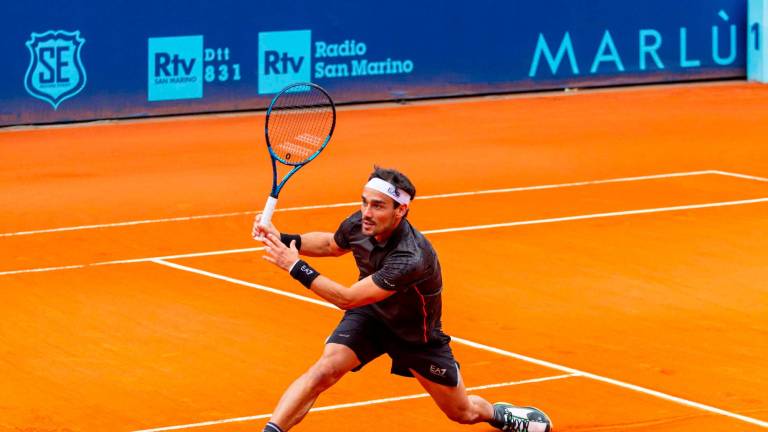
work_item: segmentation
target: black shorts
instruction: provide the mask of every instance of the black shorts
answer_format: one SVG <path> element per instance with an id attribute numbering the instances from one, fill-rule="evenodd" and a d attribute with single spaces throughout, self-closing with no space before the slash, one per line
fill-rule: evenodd
<path id="1" fill-rule="evenodd" d="M 456 387 L 459 381 L 459 365 L 454 358 L 449 344 L 450 338 L 446 336 L 443 340 L 418 345 L 410 344 L 401 340 L 382 323 L 372 316 L 358 311 L 350 310 L 345 313 L 344 317 L 326 342 L 344 345 L 353 350 L 361 364 L 352 371 L 357 371 L 361 369 L 368 363 L 385 353 L 392 359 L 391 373 L 407 377 L 414 377 L 409 369 L 413 369 L 420 375 L 433 382 L 447 386 Z"/>

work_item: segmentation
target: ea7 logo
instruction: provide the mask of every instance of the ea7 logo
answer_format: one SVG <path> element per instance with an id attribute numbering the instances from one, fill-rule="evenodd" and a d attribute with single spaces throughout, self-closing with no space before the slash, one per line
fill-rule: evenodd
<path id="1" fill-rule="evenodd" d="M 259 33 L 259 45 L 258 90 L 259 94 L 276 93 L 291 83 L 311 81 L 311 30 L 296 30 L 291 31 L 263 32 Z"/>
<path id="2" fill-rule="evenodd" d="M 81 58 L 81 48 L 85 41 L 80 35 L 79 31 L 70 32 L 59 30 L 42 33 L 31 33 L 31 39 L 25 43 L 31 53 L 30 63 L 26 73 L 24 83 L 26 90 L 31 96 L 49 102 L 56 110 L 61 102 L 78 94 L 86 85 L 86 74 Z"/>
<path id="3" fill-rule="evenodd" d="M 300 270 L 306 274 L 311 276 L 314 272 L 314 271 L 312 268 L 305 264 L 302 264 Z"/>
<path id="4" fill-rule="evenodd" d="M 447 370 L 448 369 L 443 368 L 439 368 L 439 367 L 434 365 L 430 365 L 430 373 L 434 375 L 440 376 L 444 376 Z"/>

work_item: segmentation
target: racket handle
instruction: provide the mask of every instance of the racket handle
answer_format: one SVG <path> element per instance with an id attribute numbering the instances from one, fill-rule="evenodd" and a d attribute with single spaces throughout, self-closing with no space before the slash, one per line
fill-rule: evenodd
<path id="1" fill-rule="evenodd" d="M 256 240 L 263 241 L 262 237 L 257 235 L 257 225 L 260 225 L 266 227 L 270 225 L 271 221 L 277 202 L 277 198 L 269 196 L 264 209 L 259 223 L 254 222 L 253 237 Z"/>
<path id="2" fill-rule="evenodd" d="M 267 201 L 263 212 L 260 224 L 263 226 L 269 226 L 277 203 L 277 198 L 270 196 Z"/>

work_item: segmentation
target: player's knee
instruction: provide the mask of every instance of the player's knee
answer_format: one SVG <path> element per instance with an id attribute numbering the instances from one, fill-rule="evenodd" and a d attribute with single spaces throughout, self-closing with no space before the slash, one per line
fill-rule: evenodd
<path id="1" fill-rule="evenodd" d="M 344 373 L 334 362 L 327 359 L 321 359 L 309 371 L 313 386 L 320 389 L 325 389 L 336 383 L 344 374 Z"/>

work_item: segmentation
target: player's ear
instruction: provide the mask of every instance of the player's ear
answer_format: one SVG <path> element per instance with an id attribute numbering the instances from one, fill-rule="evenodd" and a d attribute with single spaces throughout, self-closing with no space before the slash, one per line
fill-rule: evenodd
<path id="1" fill-rule="evenodd" d="M 395 213 L 398 218 L 403 218 L 408 210 L 408 205 L 406 204 L 401 204 L 395 209 Z"/>

